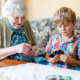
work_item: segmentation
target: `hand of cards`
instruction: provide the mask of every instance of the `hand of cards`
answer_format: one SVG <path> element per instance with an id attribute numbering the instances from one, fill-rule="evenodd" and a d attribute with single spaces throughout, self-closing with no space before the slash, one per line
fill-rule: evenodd
<path id="1" fill-rule="evenodd" d="M 62 54 L 64 54 L 64 51 L 62 50 L 57 50 L 53 52 L 48 56 L 52 58 L 56 55 L 59 54 L 59 55 Z"/>

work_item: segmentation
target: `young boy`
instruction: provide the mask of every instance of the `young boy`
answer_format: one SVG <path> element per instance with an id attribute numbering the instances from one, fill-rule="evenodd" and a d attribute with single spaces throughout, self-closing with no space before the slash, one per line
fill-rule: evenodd
<path id="1" fill-rule="evenodd" d="M 59 32 L 59 33 L 51 37 L 47 45 L 45 50 L 46 54 L 46 55 L 45 59 L 49 62 L 52 63 L 53 66 L 62 67 L 60 68 L 75 69 L 76 67 L 80 67 L 80 39 L 76 37 L 73 31 L 73 29 L 76 23 L 76 15 L 74 11 L 69 8 L 65 7 L 63 7 L 59 9 L 54 15 L 54 22 L 56 25 Z M 52 59 L 50 56 L 51 53 L 57 50 L 63 50 L 64 52 L 63 54 L 59 54 L 55 55 Z"/>

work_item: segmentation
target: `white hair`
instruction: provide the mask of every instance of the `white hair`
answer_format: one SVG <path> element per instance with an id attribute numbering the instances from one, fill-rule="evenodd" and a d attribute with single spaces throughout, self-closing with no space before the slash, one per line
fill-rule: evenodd
<path id="1" fill-rule="evenodd" d="M 20 15 L 25 16 L 27 13 L 27 8 L 25 2 L 22 0 L 7 0 L 4 6 L 3 5 L 2 14 L 3 16 L 12 15 L 15 11 L 19 11 L 20 13 Z"/>

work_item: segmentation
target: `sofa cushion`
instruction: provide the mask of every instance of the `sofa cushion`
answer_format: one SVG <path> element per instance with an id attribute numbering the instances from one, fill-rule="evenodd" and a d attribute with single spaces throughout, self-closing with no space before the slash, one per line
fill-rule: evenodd
<path id="1" fill-rule="evenodd" d="M 76 36 L 80 37 L 80 17 L 77 17 L 76 24 L 74 28 L 74 32 Z"/>

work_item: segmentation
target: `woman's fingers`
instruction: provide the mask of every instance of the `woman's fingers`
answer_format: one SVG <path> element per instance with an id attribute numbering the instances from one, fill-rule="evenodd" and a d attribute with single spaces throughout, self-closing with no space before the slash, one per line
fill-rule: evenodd
<path id="1" fill-rule="evenodd" d="M 30 51 L 32 47 L 31 46 L 31 45 L 26 43 L 22 43 L 22 44 L 17 45 L 13 48 L 15 49 L 17 53 L 26 53 Z"/>
<path id="2" fill-rule="evenodd" d="M 25 47 L 28 47 L 30 50 L 32 47 L 30 44 L 26 43 L 24 43 Z"/>
<path id="3" fill-rule="evenodd" d="M 33 47 L 32 50 L 31 49 L 28 53 L 24 54 L 25 56 L 30 57 L 34 56 L 35 52 L 35 49 Z"/>

